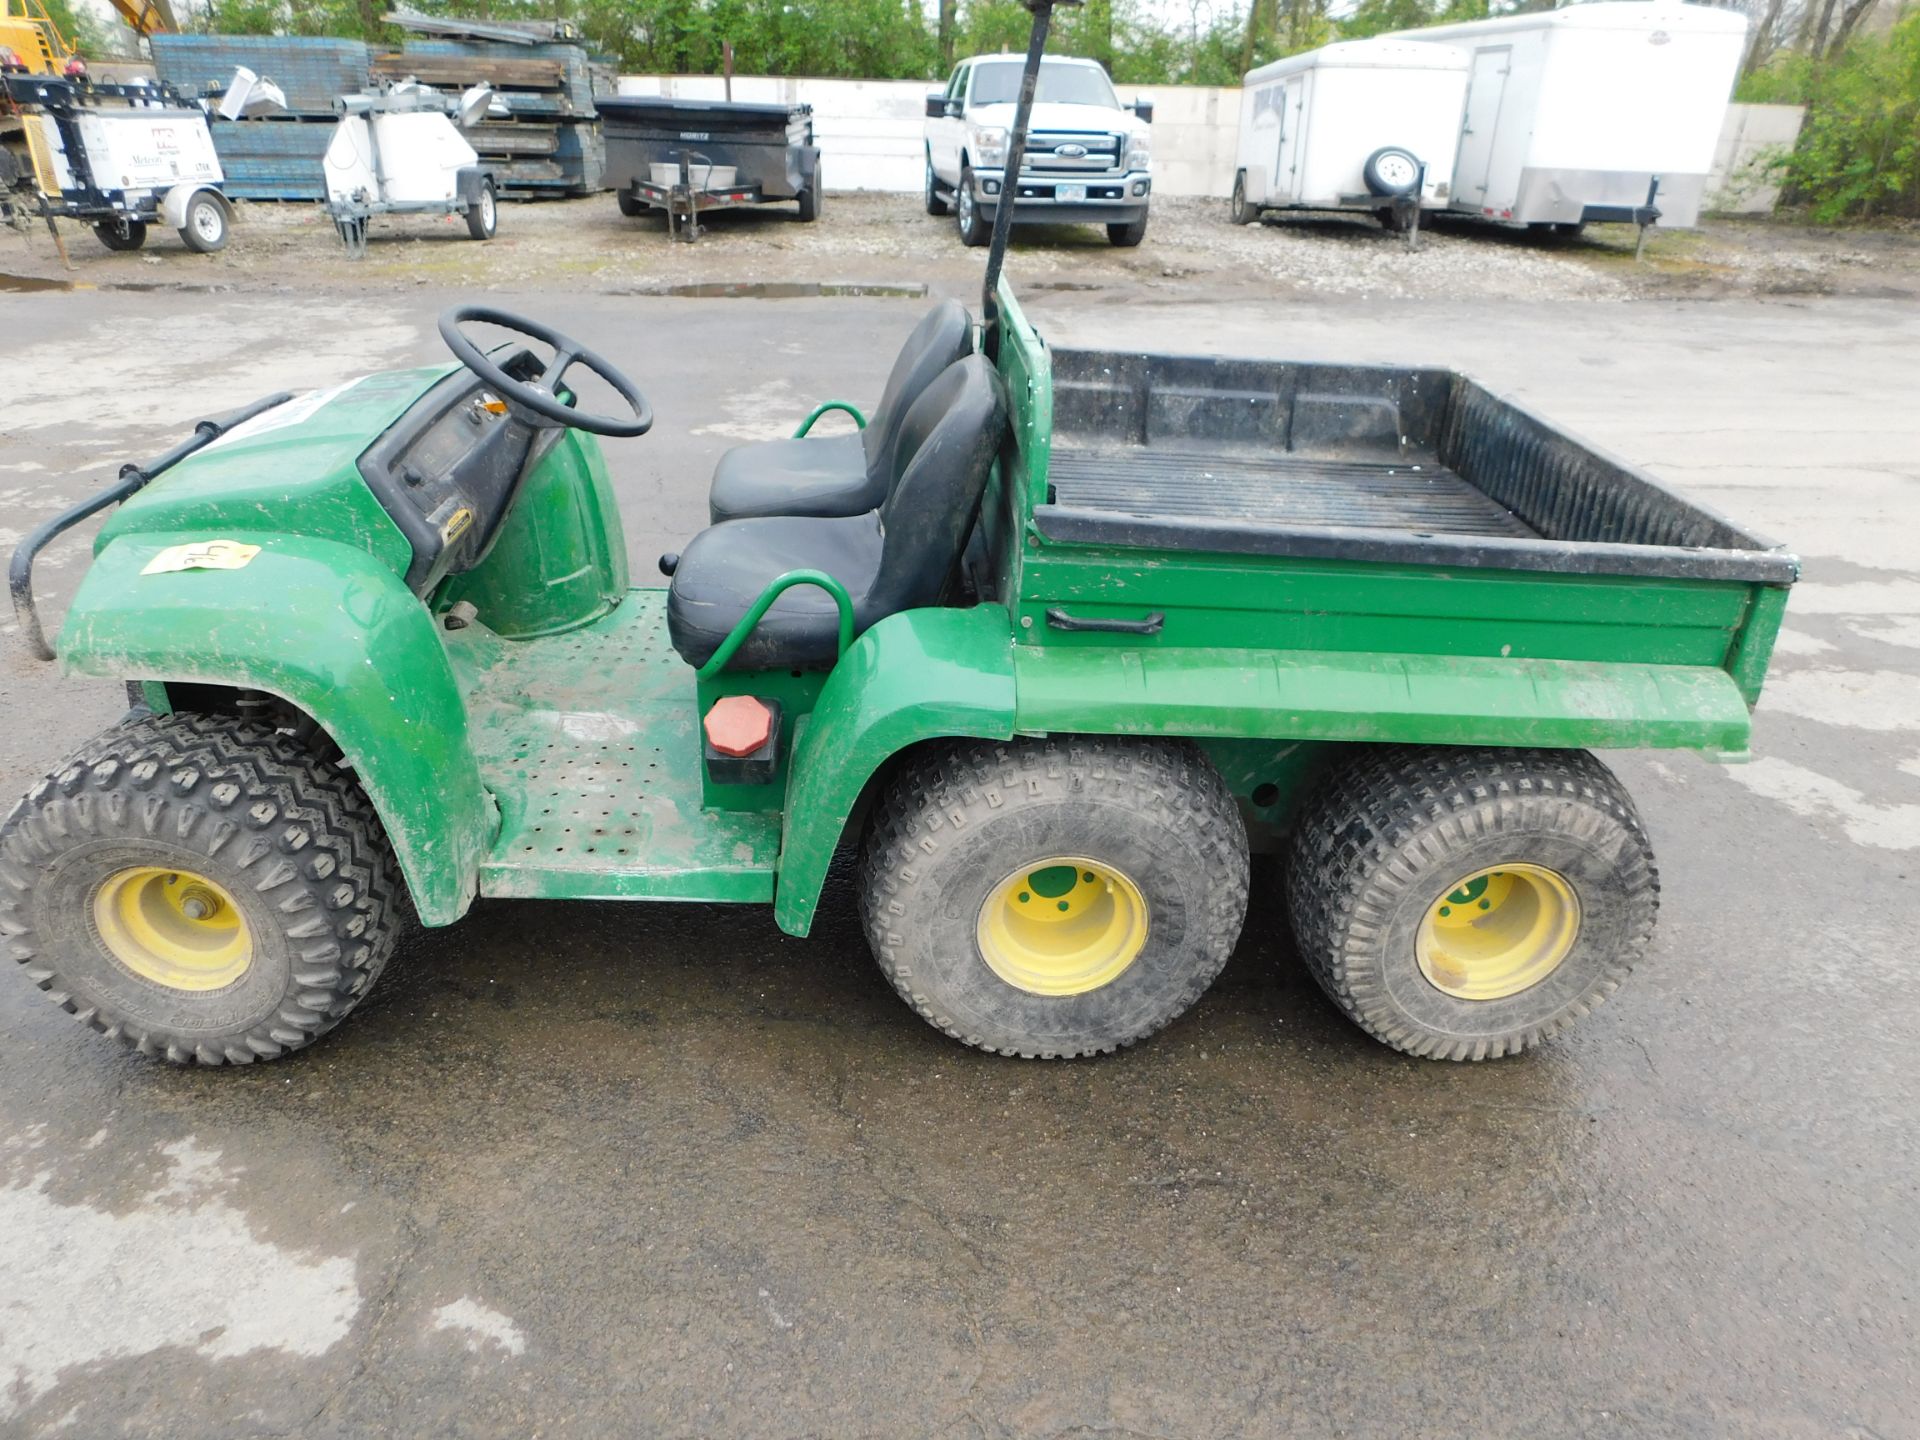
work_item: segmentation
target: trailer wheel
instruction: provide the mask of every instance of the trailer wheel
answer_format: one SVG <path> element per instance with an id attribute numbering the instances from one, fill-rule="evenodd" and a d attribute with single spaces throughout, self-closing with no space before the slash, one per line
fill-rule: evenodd
<path id="1" fill-rule="evenodd" d="M 117 252 L 138 251 L 144 244 L 147 233 L 147 223 L 141 220 L 129 219 L 123 222 L 107 221 L 96 222 L 93 228 L 98 239 L 109 250 Z"/>
<path id="2" fill-rule="evenodd" d="M 1029 1058 L 1064 1058 L 1113 1051 L 1154 1034 L 1192 1006 L 1223 967 L 1240 933 L 1248 896 L 1248 843 L 1236 804 L 1218 773 L 1195 747 L 1174 741 L 1078 737 L 1005 743 L 954 742 L 919 757 L 890 785 L 869 826 L 862 872 L 862 909 L 872 949 L 892 985 L 926 1020 L 955 1039 L 984 1050 Z"/>
<path id="3" fill-rule="evenodd" d="M 822 205 L 822 184 L 820 167 L 818 161 L 810 184 L 800 192 L 797 198 L 799 219 L 803 222 L 811 223 L 820 216 Z"/>
<path id="4" fill-rule="evenodd" d="M 229 239 L 229 227 L 227 211 L 219 199 L 206 191 L 195 194 L 188 202 L 184 222 L 179 231 L 182 240 L 191 251 L 203 254 L 215 253 L 225 248 Z"/>
<path id="5" fill-rule="evenodd" d="M 973 177 L 970 167 L 963 162 L 954 206 L 958 232 L 964 246 L 977 247 L 986 243 L 990 237 L 991 227 L 980 213 L 974 192 Z"/>
<path id="6" fill-rule="evenodd" d="M 616 201 L 621 215 L 630 218 L 638 218 L 647 214 L 650 208 L 648 204 L 642 201 L 626 190 L 616 191 Z"/>
<path id="7" fill-rule="evenodd" d="M 1371 194 L 1385 198 L 1393 198 L 1413 193 L 1420 180 L 1420 161 L 1410 150 L 1396 146 L 1385 146 L 1373 152 L 1363 166 L 1363 180 Z"/>
<path id="8" fill-rule="evenodd" d="M 364 997 L 391 953 L 398 921 L 399 874 L 371 806 L 350 775 L 263 725 L 226 716 L 152 716 L 108 730 L 76 752 L 29 792 L 0 829 L 0 947 L 51 1000 L 97 1031 L 175 1063 L 213 1065 L 277 1058 L 329 1031 Z"/>
<path id="9" fill-rule="evenodd" d="M 1259 209 L 1248 203 L 1246 196 L 1245 170 L 1236 173 L 1230 204 L 1230 219 L 1233 225 L 1242 226 L 1252 223 L 1259 218 Z"/>
<path id="10" fill-rule="evenodd" d="M 925 164 L 925 209 L 928 216 L 943 217 L 949 213 L 948 202 L 940 195 L 936 175 L 932 165 L 929 152 Z"/>
<path id="11" fill-rule="evenodd" d="M 1372 1037 L 1409 1054 L 1449 1060 L 1482 1060 L 1527 1050 L 1589 1012 L 1615 991 L 1648 949 L 1658 907 L 1658 877 L 1649 843 L 1625 788 L 1593 755 L 1580 751 L 1380 747 L 1326 778 L 1304 809 L 1291 846 L 1287 893 L 1295 937 L 1306 967 L 1336 1004 Z"/>
<path id="12" fill-rule="evenodd" d="M 497 233 L 497 198 L 493 182 L 489 179 L 481 182 L 475 201 L 468 208 L 465 217 L 470 237 L 478 241 L 490 240 Z"/>
<path id="13" fill-rule="evenodd" d="M 1105 228 L 1110 245 L 1121 248 L 1133 248 L 1142 243 L 1147 229 L 1147 217 L 1143 215 L 1136 220 L 1117 224 L 1108 224 Z"/>

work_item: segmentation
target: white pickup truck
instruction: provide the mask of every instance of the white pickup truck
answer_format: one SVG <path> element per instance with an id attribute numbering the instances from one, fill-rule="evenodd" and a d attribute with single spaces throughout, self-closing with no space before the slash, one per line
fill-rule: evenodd
<path id="1" fill-rule="evenodd" d="M 1115 246 L 1137 246 L 1145 235 L 1151 186 L 1149 147 L 1150 102 L 1121 105 L 1104 70 L 1092 60 L 1048 57 L 1040 66 L 1014 215 L 1015 224 L 1102 223 Z M 986 243 L 1006 189 L 1004 165 L 1023 67 L 1019 55 L 975 56 L 958 64 L 945 90 L 926 97 L 926 208 L 930 215 L 955 214 L 962 242 L 972 247 Z"/>

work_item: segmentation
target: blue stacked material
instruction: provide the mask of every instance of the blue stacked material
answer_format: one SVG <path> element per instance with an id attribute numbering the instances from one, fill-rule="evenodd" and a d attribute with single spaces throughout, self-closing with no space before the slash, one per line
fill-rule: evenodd
<path id="1" fill-rule="evenodd" d="M 368 83 L 371 54 L 363 41 L 337 38 L 169 34 L 151 36 L 152 52 L 158 79 L 190 94 L 206 96 L 223 90 L 239 65 L 278 85 L 285 95 L 289 112 L 295 115 L 332 118 L 335 97 L 364 90 Z"/>
<path id="2" fill-rule="evenodd" d="M 323 155 L 336 129 L 332 123 L 247 120 L 231 121 L 213 120 L 210 131 L 226 178 L 225 191 L 231 197 L 252 200 L 320 200 L 324 198 Z"/>

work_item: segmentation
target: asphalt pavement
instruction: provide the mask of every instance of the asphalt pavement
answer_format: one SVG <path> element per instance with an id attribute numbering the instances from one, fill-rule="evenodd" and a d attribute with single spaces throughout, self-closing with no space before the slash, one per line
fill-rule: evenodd
<path id="1" fill-rule="evenodd" d="M 1640 803 L 1661 860 L 1664 906 L 1650 962 L 1605 1008 L 1533 1055 L 1474 1067 L 1418 1062 L 1379 1048 L 1337 1016 L 1290 953 L 1271 866 L 1257 869 L 1247 933 L 1222 979 L 1189 1016 L 1134 1052 L 1089 1063 L 1021 1064 L 949 1043 L 901 1005 L 868 957 L 842 876 L 809 940 L 785 938 L 759 908 L 486 902 L 454 929 L 411 934 L 371 998 L 335 1035 L 290 1061 L 229 1072 L 180 1071 L 127 1056 L 0 973 L 0 1435 L 1426 1436 L 1493 1435 L 1896 1437 L 1919 1434 L 1920 992 L 1913 979 L 1920 887 L 1920 313 L 1905 300 L 1602 304 L 1118 301 L 1063 292 L 1037 296 L 1033 318 L 1056 343 L 1458 364 L 1805 555 L 1747 766 L 1723 767 L 1684 753 L 1610 756 Z M 432 317 L 456 297 L 406 295 L 0 294 L 7 381 L 0 421 L 0 543 L 223 408 L 442 354 Z M 638 576 L 699 526 L 711 464 L 730 443 L 786 433 L 816 398 L 874 399 L 920 299 L 677 299 L 550 292 L 485 297 L 561 326 L 630 371 L 655 405 L 654 433 L 607 447 Z M 114 685 L 60 678 L 0 633 L 0 795 L 14 794 L 123 707 Z M 49 555 L 43 587 L 57 615 L 85 566 L 80 540 Z"/>

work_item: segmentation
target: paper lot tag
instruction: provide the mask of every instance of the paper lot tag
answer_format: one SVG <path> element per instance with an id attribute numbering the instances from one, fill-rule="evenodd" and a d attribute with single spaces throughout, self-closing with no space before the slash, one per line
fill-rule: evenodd
<path id="1" fill-rule="evenodd" d="M 260 551 L 260 546 L 228 540 L 211 540 L 169 547 L 156 554 L 141 570 L 142 575 L 177 572 L 194 569 L 236 570 L 248 564 Z"/>

